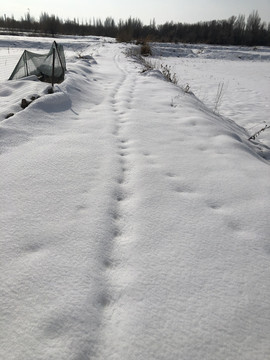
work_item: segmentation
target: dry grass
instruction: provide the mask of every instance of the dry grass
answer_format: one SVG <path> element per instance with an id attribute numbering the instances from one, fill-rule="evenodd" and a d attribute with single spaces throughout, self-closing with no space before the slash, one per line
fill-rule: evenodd
<path id="1" fill-rule="evenodd" d="M 143 56 L 151 56 L 152 54 L 151 48 L 149 44 L 147 43 L 143 43 L 141 46 L 140 50 L 140 54 Z"/>

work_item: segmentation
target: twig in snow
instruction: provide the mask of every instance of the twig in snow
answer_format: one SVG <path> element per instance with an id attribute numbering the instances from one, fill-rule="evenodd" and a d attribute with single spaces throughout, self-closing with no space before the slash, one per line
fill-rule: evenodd
<path id="1" fill-rule="evenodd" d="M 220 107 L 221 100 L 223 96 L 224 92 L 223 93 L 224 89 L 224 82 L 220 83 L 219 83 L 216 97 L 215 102 L 215 106 L 214 111 L 217 112 L 219 105 Z"/>

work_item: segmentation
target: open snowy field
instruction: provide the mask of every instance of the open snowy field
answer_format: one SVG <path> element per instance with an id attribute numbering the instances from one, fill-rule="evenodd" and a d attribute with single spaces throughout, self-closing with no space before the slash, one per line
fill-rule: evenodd
<path id="1" fill-rule="evenodd" d="M 158 68 L 162 65 L 169 65 L 172 74 L 176 74 L 179 85 L 184 88 L 188 87 L 197 97 L 211 109 L 220 114 L 231 119 L 244 128 L 252 135 L 270 122 L 269 116 L 270 108 L 270 48 L 261 47 L 257 48 L 202 45 L 170 44 L 154 44 L 153 49 L 154 58 L 150 61 Z M 270 135 L 265 133 L 260 136 L 260 140 L 270 145 Z"/>
<path id="2" fill-rule="evenodd" d="M 128 45 L 115 43 L 112 39 L 90 37 L 57 39 L 66 49 L 67 69 L 65 81 L 55 87 L 55 94 L 48 94 L 48 85 L 33 79 L 6 81 L 24 49 L 45 53 L 50 47 L 52 39 L 1 36 L 0 41 L 0 205 L 0 358 L 7 360 L 126 360 L 236 360 L 264 360 L 270 358 L 270 147 L 270 130 L 266 130 L 253 143 L 247 138 L 268 123 L 270 49 L 245 49 L 165 45 L 155 44 L 152 60 L 157 66 L 168 64 L 179 79 L 179 87 L 166 81 L 158 70 L 142 72 L 143 66 L 134 59 L 126 56 Z M 20 99 L 40 96 L 23 111 L 20 107 Z M 224 93 L 217 105 L 215 101 L 218 87 L 223 82 Z M 181 90 L 188 83 L 193 94 Z M 16 115 L 5 119 L 10 112 Z"/>

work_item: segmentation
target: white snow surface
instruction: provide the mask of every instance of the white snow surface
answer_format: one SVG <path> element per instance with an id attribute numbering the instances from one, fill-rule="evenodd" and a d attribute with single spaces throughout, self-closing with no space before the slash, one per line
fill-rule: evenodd
<path id="1" fill-rule="evenodd" d="M 158 68 L 165 65 L 169 66 L 172 75 L 175 75 L 181 87 L 185 89 L 186 87 L 211 109 L 218 113 L 231 119 L 244 128 L 252 135 L 265 126 L 270 124 L 269 114 L 270 108 L 270 48 L 264 47 L 255 48 L 231 46 L 227 47 L 221 46 L 185 44 L 163 44 L 157 43 L 152 46 L 154 58 L 150 60 Z M 263 132 L 260 137 L 260 141 L 270 146 L 270 136 Z M 218 93 L 220 88 L 221 90 L 220 99 Z"/>
<path id="2" fill-rule="evenodd" d="M 250 142 L 244 124 L 216 114 L 195 96 L 164 80 L 158 71 L 141 72 L 142 66 L 135 60 L 124 55 L 128 46 L 105 38 L 70 38 L 59 39 L 66 49 L 68 71 L 64 82 L 55 86 L 55 94 L 47 94 L 48 85 L 31 79 L 14 81 L 1 80 L 0 101 L 0 189 L 0 358 L 7 360 L 85 360 L 89 359 L 136 360 L 233 360 L 237 359 L 262 360 L 270 358 L 270 186 L 269 147 L 262 141 Z M 3 60 L 8 47 L 19 58 L 23 48 L 46 52 L 50 45 L 49 39 L 2 37 L 0 41 L 0 55 Z M 28 98 L 34 95 L 41 96 L 22 111 L 19 105 L 22 97 Z M 247 59 L 245 65 L 261 69 L 262 59 Z M 231 68 L 234 73 L 235 62 L 231 60 Z M 16 114 L 5 120 L 10 111 Z M 269 65 L 267 58 L 263 63 Z"/>

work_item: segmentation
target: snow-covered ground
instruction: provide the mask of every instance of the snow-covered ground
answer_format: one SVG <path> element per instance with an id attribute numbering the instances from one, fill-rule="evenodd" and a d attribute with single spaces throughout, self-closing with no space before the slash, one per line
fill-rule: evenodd
<path id="1" fill-rule="evenodd" d="M 10 74 L 5 65 L 5 56 L 15 64 L 24 48 L 46 52 L 52 42 L 47 39 L 1 37 L 0 144 L 0 205 L 0 358 L 10 360 L 84 360 L 89 359 L 146 360 L 203 360 L 266 359 L 270 357 L 270 197 L 269 136 L 266 132 L 252 143 L 248 139 L 252 115 L 267 119 L 269 86 L 262 78 L 270 60 L 258 58 L 244 61 L 230 59 L 230 66 L 221 57 L 222 48 L 214 59 L 163 57 L 164 64 L 174 64 L 178 75 L 186 67 L 184 82 L 188 81 L 195 96 L 164 80 L 157 70 L 141 73 L 142 65 L 125 55 L 128 46 L 103 38 L 61 38 L 66 50 L 68 71 L 64 83 L 55 86 L 55 94 L 47 94 L 48 85 L 32 80 L 6 81 Z M 245 91 L 229 101 L 224 96 L 218 109 L 222 116 L 214 113 L 209 89 L 232 77 Z M 251 102 L 257 98 L 248 92 L 257 77 L 245 76 L 241 64 L 252 73 L 256 70 L 258 82 L 265 91 L 265 101 L 259 109 Z M 41 96 L 22 111 L 19 105 L 22 97 L 29 98 L 34 95 Z M 248 109 L 248 122 L 241 122 L 245 96 Z M 16 115 L 4 119 L 11 111 Z"/>
<path id="2" fill-rule="evenodd" d="M 162 65 L 168 65 L 172 74 L 176 74 L 179 85 L 186 89 L 186 85 L 193 93 L 211 109 L 231 119 L 244 128 L 252 135 L 267 124 L 270 124 L 269 114 L 270 110 L 270 48 L 261 47 L 259 48 L 214 46 L 208 45 L 158 44 L 154 44 L 153 49 L 154 58 L 150 61 L 158 68 Z M 264 133 L 260 137 L 261 141 L 270 145 L 269 134 Z"/>

